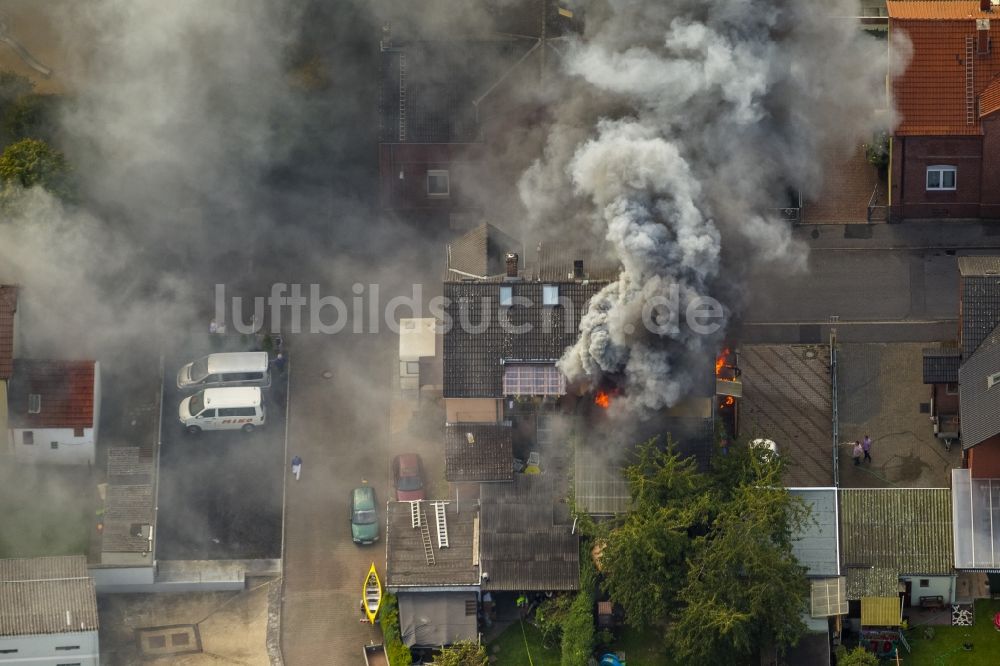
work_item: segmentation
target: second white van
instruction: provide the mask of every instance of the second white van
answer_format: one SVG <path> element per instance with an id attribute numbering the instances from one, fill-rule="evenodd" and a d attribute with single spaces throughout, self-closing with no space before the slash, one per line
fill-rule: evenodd
<path id="1" fill-rule="evenodd" d="M 178 407 L 178 416 L 181 423 L 189 433 L 195 434 L 205 430 L 226 430 L 241 429 L 245 432 L 250 432 L 265 423 L 266 417 L 260 387 L 228 387 L 205 389 L 183 399 Z"/>
<path id="2" fill-rule="evenodd" d="M 239 386 L 255 386 L 266 388 L 271 382 L 268 354 L 264 352 L 229 352 L 210 354 L 185 365 L 177 372 L 177 389 L 188 389 L 204 387 Z"/>

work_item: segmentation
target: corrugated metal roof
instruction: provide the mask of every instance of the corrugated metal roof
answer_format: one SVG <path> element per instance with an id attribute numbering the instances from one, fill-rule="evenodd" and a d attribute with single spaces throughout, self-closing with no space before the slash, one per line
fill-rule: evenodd
<path id="1" fill-rule="evenodd" d="M 571 523 L 557 519 L 556 505 L 566 500 L 557 495 L 548 476 L 516 474 L 512 483 L 491 483 L 481 485 L 481 551 L 483 571 L 490 575 L 482 588 L 497 591 L 531 591 L 576 590 L 579 586 L 579 536 L 571 533 Z"/>
<path id="2" fill-rule="evenodd" d="M 13 365 L 13 373 L 9 383 L 8 403 L 11 425 L 18 428 L 89 428 L 93 426 L 96 365 L 94 361 L 55 361 L 16 359 Z M 29 395 L 40 395 L 40 412 L 29 413 Z"/>
<path id="3" fill-rule="evenodd" d="M 923 384 L 947 383 L 954 383 L 958 381 L 959 368 L 961 364 L 961 350 L 957 347 L 939 347 L 935 348 L 927 348 L 922 351 Z"/>
<path id="4" fill-rule="evenodd" d="M 82 556 L 0 559 L 0 636 L 8 636 L 93 631 L 99 629 L 95 586 L 87 571 L 86 558 Z"/>
<path id="5" fill-rule="evenodd" d="M 780 454 L 789 461 L 784 476 L 785 485 L 792 487 L 825 487 L 833 485 L 832 395 L 829 370 L 829 347 L 825 345 L 744 345 L 739 350 L 739 365 L 742 372 L 743 396 L 740 406 L 741 432 L 754 437 L 763 437 L 776 441 Z"/>
<path id="6" fill-rule="evenodd" d="M 896 627 L 901 625 L 901 608 L 899 595 L 890 597 L 862 597 L 861 602 L 861 626 L 869 626 Z"/>
<path id="7" fill-rule="evenodd" d="M 839 490 L 841 531 L 841 557 L 845 567 L 867 566 L 894 570 L 897 574 L 948 574 L 952 571 L 953 559 L 951 493 L 949 489 L 926 489 L 890 488 L 886 489 L 843 489 Z"/>
<path id="8" fill-rule="evenodd" d="M 512 427 L 509 422 L 502 424 L 446 424 L 445 433 L 445 444 L 446 480 L 453 482 L 466 481 L 510 481 L 513 477 Z M 472 441 L 468 441 L 471 433 Z"/>
<path id="9" fill-rule="evenodd" d="M 1000 326 L 998 326 L 983 341 L 975 352 L 966 361 L 959 370 L 959 396 L 960 418 L 963 448 L 968 449 L 1000 433 L 1000 376 L 995 377 L 995 383 L 991 383 L 991 377 L 1000 373 Z"/>
<path id="10" fill-rule="evenodd" d="M 837 503 L 836 488 L 824 489 L 791 489 L 789 493 L 802 499 L 810 509 L 810 515 L 797 533 L 792 535 L 792 551 L 801 564 L 807 568 L 807 576 L 839 576 Z"/>
<path id="11" fill-rule="evenodd" d="M 14 327 L 17 304 L 17 287 L 9 285 L 0 285 L 0 380 L 10 379 L 12 371 L 14 339 L 15 335 Z"/>

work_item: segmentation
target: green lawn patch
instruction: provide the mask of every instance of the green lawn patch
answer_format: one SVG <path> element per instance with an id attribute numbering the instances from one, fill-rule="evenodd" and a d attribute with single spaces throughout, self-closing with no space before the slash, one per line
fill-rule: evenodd
<path id="1" fill-rule="evenodd" d="M 91 530 L 96 521 L 93 472 L 85 466 L 49 466 L 17 463 L 9 457 L 0 461 L 0 534 L 0 558 L 45 556 L 50 555 L 87 555 Z"/>
<path id="2" fill-rule="evenodd" d="M 905 648 L 900 648 L 904 663 L 908 666 L 991 666 L 998 663 L 1000 652 L 1000 633 L 993 627 L 993 617 L 1000 609 L 1000 601 L 990 600 L 980 600 L 975 603 L 975 625 L 970 627 L 933 626 L 934 636 L 930 639 L 925 638 L 924 627 L 915 627 L 906 632 L 906 637 L 912 648 L 912 653 L 907 653 Z M 970 642 L 974 645 L 972 651 L 963 650 L 964 642 Z"/>
<path id="3" fill-rule="evenodd" d="M 662 630 L 647 628 L 640 630 L 627 626 L 615 630 L 616 639 L 605 651 L 621 654 L 628 666 L 674 666 L 665 654 L 665 650 Z"/>
<path id="4" fill-rule="evenodd" d="M 528 623 L 523 624 L 524 633 L 522 636 L 522 624 L 517 622 L 509 627 L 494 640 L 487 645 L 487 653 L 496 659 L 492 666 L 526 666 L 530 664 L 537 666 L 560 666 L 561 652 L 558 644 L 547 648 L 543 646 L 540 630 Z"/>

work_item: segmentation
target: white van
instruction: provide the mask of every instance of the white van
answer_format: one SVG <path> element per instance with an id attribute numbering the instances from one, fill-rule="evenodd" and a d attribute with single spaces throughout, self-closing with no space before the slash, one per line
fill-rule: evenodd
<path id="1" fill-rule="evenodd" d="M 203 430 L 220 430 L 241 429 L 245 432 L 250 432 L 265 423 L 265 413 L 260 387 L 229 387 L 204 389 L 180 401 L 178 413 L 179 419 L 189 433 L 195 434 Z"/>
<path id="2" fill-rule="evenodd" d="M 271 384 L 268 354 L 264 352 L 237 352 L 233 353 L 214 353 L 187 364 L 177 372 L 177 389 L 222 386 L 255 386 L 266 388 Z"/>

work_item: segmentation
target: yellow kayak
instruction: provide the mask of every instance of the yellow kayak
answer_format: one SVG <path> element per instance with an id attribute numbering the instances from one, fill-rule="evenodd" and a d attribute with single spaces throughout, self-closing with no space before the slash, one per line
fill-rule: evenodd
<path id="1" fill-rule="evenodd" d="M 382 586 L 373 561 L 367 576 L 363 588 L 363 599 L 365 612 L 370 622 L 374 623 L 382 601 Z"/>

